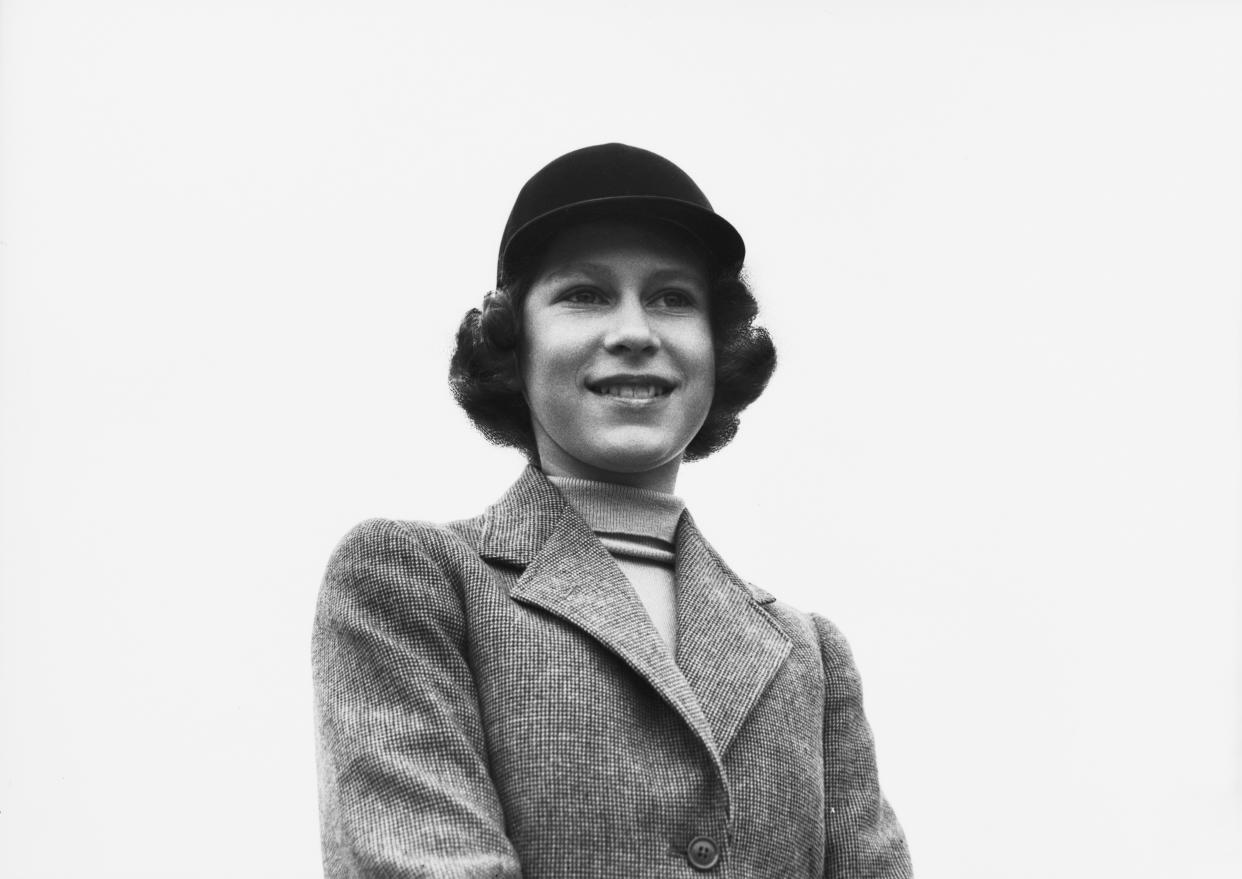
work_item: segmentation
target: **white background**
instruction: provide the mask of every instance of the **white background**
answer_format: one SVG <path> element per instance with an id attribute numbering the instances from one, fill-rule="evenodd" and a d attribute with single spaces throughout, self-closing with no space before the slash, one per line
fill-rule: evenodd
<path id="1" fill-rule="evenodd" d="M 3 300 L 0 312 L 0 873 L 7 877 L 314 877 L 320 869 L 308 641 L 318 581 L 334 542 L 358 519 L 378 515 L 439 520 L 476 514 L 519 474 L 519 456 L 487 446 L 453 404 L 444 377 L 456 323 L 490 286 L 499 234 L 518 186 L 553 156 L 614 139 L 654 149 L 686 167 L 748 240 L 752 278 L 782 363 L 730 449 L 684 470 L 679 486 L 708 537 L 741 573 L 798 606 L 830 615 L 851 638 L 864 678 L 884 786 L 907 830 L 920 878 L 1240 876 L 1239 575 L 1242 328 L 1242 6 L 1227 2 L 614 3 L 180 2 L 6 0 L 0 39 Z"/>

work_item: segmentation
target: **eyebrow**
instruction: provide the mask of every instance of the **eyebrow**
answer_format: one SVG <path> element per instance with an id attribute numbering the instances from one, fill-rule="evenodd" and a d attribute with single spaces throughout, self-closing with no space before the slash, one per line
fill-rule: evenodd
<path id="1" fill-rule="evenodd" d="M 573 263 L 548 273 L 543 277 L 550 281 L 568 280 L 584 276 L 611 276 L 611 269 L 603 264 L 585 262 L 581 263 Z M 666 282 L 672 280 L 697 281 L 702 280 L 694 271 L 681 268 L 670 267 L 658 269 L 650 275 L 657 283 Z"/>

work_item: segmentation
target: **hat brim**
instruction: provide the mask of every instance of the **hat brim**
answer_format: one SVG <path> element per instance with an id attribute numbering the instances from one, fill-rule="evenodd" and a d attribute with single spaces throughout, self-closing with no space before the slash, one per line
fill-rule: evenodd
<path id="1" fill-rule="evenodd" d="M 528 263 L 554 234 L 569 226 L 609 217 L 643 217 L 666 221 L 682 228 L 698 240 L 722 268 L 739 269 L 745 259 L 745 246 L 742 238 L 733 226 L 717 214 L 691 202 L 662 196 L 613 196 L 576 202 L 542 214 L 521 225 L 509 238 L 498 262 L 498 284 L 511 279 L 516 270 Z"/>

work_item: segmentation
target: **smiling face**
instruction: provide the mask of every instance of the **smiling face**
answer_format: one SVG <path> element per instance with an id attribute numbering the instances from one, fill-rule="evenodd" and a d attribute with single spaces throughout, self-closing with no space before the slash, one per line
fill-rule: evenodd
<path id="1" fill-rule="evenodd" d="M 673 491 L 682 454 L 705 420 L 713 400 L 715 361 L 708 309 L 709 282 L 706 258 L 674 227 L 656 222 L 602 220 L 567 228 L 552 240 L 539 264 L 523 306 L 520 370 L 542 468 L 548 473 Z"/>

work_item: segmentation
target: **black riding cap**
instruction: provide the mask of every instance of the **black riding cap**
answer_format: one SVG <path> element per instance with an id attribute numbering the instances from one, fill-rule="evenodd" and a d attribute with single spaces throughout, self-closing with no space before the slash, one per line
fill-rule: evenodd
<path id="1" fill-rule="evenodd" d="M 640 215 L 670 222 L 693 234 L 725 267 L 740 267 L 745 255 L 745 243 L 734 227 L 715 212 L 703 192 L 683 170 L 660 155 L 632 146 L 613 143 L 583 148 L 558 157 L 532 176 L 519 192 L 504 231 L 498 259 L 497 284 L 501 286 L 514 270 L 556 231 L 566 225 L 614 215 Z"/>

